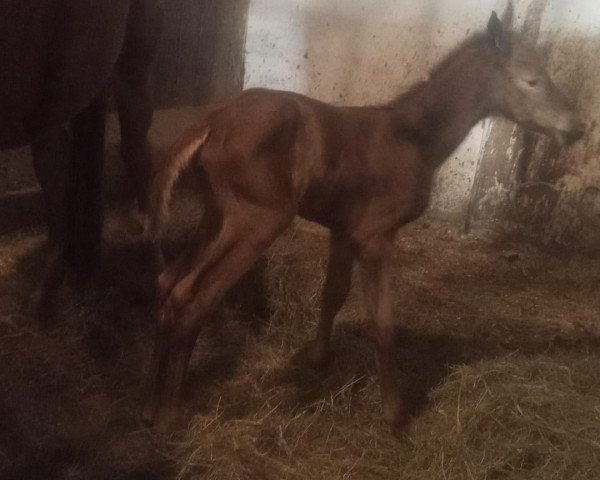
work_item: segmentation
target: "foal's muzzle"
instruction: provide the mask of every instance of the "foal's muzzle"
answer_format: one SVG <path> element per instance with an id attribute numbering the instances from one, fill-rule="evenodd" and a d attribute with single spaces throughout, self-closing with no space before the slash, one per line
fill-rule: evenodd
<path id="1" fill-rule="evenodd" d="M 558 138 L 560 143 L 564 145 L 570 145 L 582 138 L 586 130 L 586 126 L 582 121 L 578 121 L 568 130 L 562 130 L 558 132 Z"/>

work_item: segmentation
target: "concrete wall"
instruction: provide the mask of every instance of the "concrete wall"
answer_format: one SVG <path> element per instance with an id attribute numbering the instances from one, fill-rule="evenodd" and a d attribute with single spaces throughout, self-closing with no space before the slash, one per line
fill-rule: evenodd
<path id="1" fill-rule="evenodd" d="M 504 11 L 506 1 L 483 0 L 250 0 L 246 35 L 245 88 L 260 86 L 297 91 L 335 104 L 354 105 L 386 102 L 413 83 L 426 78 L 429 70 L 452 48 L 473 32 L 485 28 L 491 10 Z M 526 134 L 508 122 L 486 120 L 477 125 L 439 171 L 431 204 L 431 212 L 475 225 L 494 225 L 530 236 L 546 243 L 576 244 L 587 248 L 599 243 L 600 223 L 600 164 L 595 157 L 600 144 L 595 127 L 580 144 L 563 151 L 531 134 Z M 530 40 L 544 42 L 553 78 L 575 97 L 588 123 L 594 127 L 599 99 L 596 86 L 600 80 L 600 61 L 596 52 L 600 47 L 600 3 L 596 0 L 516 0 L 515 4 L 514 27 L 525 32 Z"/>

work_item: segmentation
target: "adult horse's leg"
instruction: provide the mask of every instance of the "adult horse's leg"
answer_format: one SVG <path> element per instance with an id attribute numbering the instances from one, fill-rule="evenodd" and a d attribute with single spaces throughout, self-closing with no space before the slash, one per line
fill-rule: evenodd
<path id="1" fill-rule="evenodd" d="M 48 325 L 53 323 L 55 314 L 55 302 L 59 287 L 64 282 L 68 266 L 74 271 L 80 280 L 89 279 L 100 258 L 102 229 L 102 171 L 104 148 L 105 98 L 103 93 L 71 121 L 70 134 L 65 127 L 60 127 L 49 136 L 32 144 L 32 154 L 35 172 L 43 191 L 50 251 L 42 284 L 38 312 L 40 322 Z"/>
<path id="2" fill-rule="evenodd" d="M 51 135 L 32 144 L 31 149 L 35 173 L 43 192 L 46 219 L 49 241 L 57 245 L 64 245 L 66 226 L 66 182 L 70 153 L 70 135 L 65 127 L 60 127 Z"/>
<path id="3" fill-rule="evenodd" d="M 147 139 L 148 131 L 151 125 L 153 110 L 149 88 L 149 79 L 156 52 L 162 24 L 162 8 L 155 3 L 147 0 L 137 0 L 132 2 L 123 49 L 118 61 L 114 89 L 115 98 L 118 110 L 121 134 L 121 154 L 129 176 L 133 183 L 139 209 L 144 217 L 142 228 L 145 229 L 147 218 L 147 190 L 152 171 L 152 152 Z"/>
<path id="4" fill-rule="evenodd" d="M 103 215 L 102 208 L 102 178 L 104 147 L 105 114 L 106 106 L 104 91 L 94 101 L 71 121 L 72 141 L 72 152 L 69 163 L 66 192 L 67 196 L 67 224 L 64 256 L 67 263 L 75 272 L 80 279 L 89 279 L 100 259 L 101 249 Z"/>
<path id="5" fill-rule="evenodd" d="M 60 127 L 49 136 L 32 144 L 31 148 L 35 173 L 42 188 L 44 198 L 45 212 L 48 235 L 49 252 L 38 304 L 38 319 L 44 325 L 50 325 L 54 322 L 56 311 L 56 299 L 58 290 L 64 279 L 66 272 L 64 260 L 62 254 L 65 247 L 67 224 L 67 198 L 66 191 L 68 167 L 71 154 L 70 135 L 65 127 Z"/>

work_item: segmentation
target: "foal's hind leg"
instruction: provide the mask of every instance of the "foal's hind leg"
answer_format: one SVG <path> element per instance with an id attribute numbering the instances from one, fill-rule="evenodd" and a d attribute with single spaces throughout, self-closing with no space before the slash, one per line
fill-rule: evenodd
<path id="1" fill-rule="evenodd" d="M 205 262 L 206 268 L 192 285 L 187 277 L 175 285 L 165 303 L 163 318 L 170 320 L 169 331 L 158 367 L 159 372 L 158 379 L 163 382 L 159 387 L 159 407 L 156 418 L 158 428 L 167 427 L 178 417 L 182 386 L 192 350 L 202 323 L 208 313 L 218 304 L 225 294 L 257 261 L 284 226 L 291 222 L 292 216 L 271 215 L 269 219 L 269 211 L 244 222 L 244 227 L 236 229 L 228 248 L 212 250 L 221 252 L 220 258 Z M 214 243 L 219 243 L 223 240 L 219 235 Z M 187 297 L 190 293 L 194 294 L 192 300 Z M 260 230 L 255 226 L 260 224 Z"/>
<path id="2" fill-rule="evenodd" d="M 332 234 L 330 241 L 330 253 L 325 284 L 323 289 L 320 319 L 317 329 L 316 337 L 309 351 L 309 361 L 317 368 L 326 364 L 329 358 L 330 350 L 330 337 L 334 319 L 338 312 L 345 302 L 350 288 L 353 263 L 355 255 L 354 249 L 349 239 Z"/>
<path id="3" fill-rule="evenodd" d="M 199 230 L 189 249 L 173 262 L 169 264 L 157 279 L 157 294 L 159 305 L 158 321 L 154 349 L 151 362 L 149 380 L 149 391 L 153 392 L 144 410 L 144 416 L 147 420 L 151 420 L 158 405 L 160 391 L 165 380 L 165 370 L 163 365 L 172 332 L 173 322 L 176 315 L 193 297 L 196 286 L 209 265 L 220 259 L 233 243 L 232 230 L 227 223 L 220 228 L 216 238 L 211 239 L 214 234 L 203 229 Z"/>

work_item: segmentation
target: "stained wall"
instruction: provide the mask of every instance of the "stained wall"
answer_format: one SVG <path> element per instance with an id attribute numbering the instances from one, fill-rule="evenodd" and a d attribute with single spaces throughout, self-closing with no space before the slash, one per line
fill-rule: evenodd
<path id="1" fill-rule="evenodd" d="M 583 141 L 570 148 L 559 148 L 550 142 L 502 120 L 485 120 L 479 123 L 438 172 L 430 205 L 430 214 L 444 217 L 473 228 L 489 226 L 528 237 L 538 242 L 594 249 L 600 238 L 600 163 L 597 158 L 600 142 L 596 128 L 598 117 L 600 73 L 600 1 L 516 0 L 514 4 L 513 26 L 530 41 L 540 44 L 547 57 L 550 74 L 576 102 L 590 128 Z M 259 86 L 296 91 L 339 105 L 362 105 L 388 101 L 413 83 L 427 78 L 429 70 L 450 50 L 473 32 L 484 28 L 492 10 L 503 12 L 508 2 L 491 0 L 250 0 L 246 33 L 244 88 Z"/>

